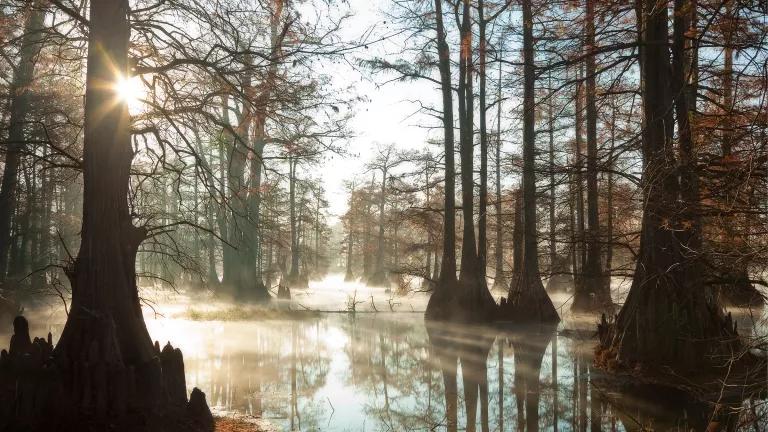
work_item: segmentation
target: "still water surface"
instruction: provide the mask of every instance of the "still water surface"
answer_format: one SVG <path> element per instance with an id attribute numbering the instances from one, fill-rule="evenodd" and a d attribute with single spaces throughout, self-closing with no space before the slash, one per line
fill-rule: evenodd
<path id="1" fill-rule="evenodd" d="M 396 300 L 382 289 L 346 284 L 334 279 L 294 294 L 294 302 L 280 307 L 344 310 L 352 297 L 370 302 L 358 305 L 356 314 L 327 312 L 312 317 L 263 319 L 257 313 L 251 318 L 206 318 L 192 312 L 233 307 L 199 299 L 157 296 L 159 315 L 150 310 L 145 312 L 151 335 L 162 343 L 169 340 L 184 351 L 188 388 L 196 386 L 206 392 L 209 403 L 217 414 L 260 419 L 258 423 L 273 430 L 330 431 L 413 431 L 454 430 L 502 431 L 639 430 L 705 430 L 710 421 L 712 409 L 688 406 L 673 395 L 649 392 L 642 397 L 618 392 L 614 386 L 606 386 L 592 366 L 594 316 L 576 319 L 566 313 L 559 327 L 498 328 L 440 325 L 426 326 L 421 312 L 427 297 L 418 294 Z M 768 423 L 750 421 L 765 414 L 763 403 L 747 401 L 737 419 L 749 430 L 763 430 Z M 55 335 L 60 327 L 39 320 L 31 324 L 38 334 L 50 329 Z M 743 314 L 739 326 L 742 332 L 754 331 L 747 315 Z M 567 301 L 567 297 L 556 299 L 557 305 Z M 388 312 L 370 313 L 374 309 Z"/>
<path id="2" fill-rule="evenodd" d="M 199 350 L 186 354 L 188 385 L 202 388 L 219 414 L 240 413 L 268 420 L 277 430 L 388 431 L 473 430 L 467 422 L 477 424 L 477 430 L 681 430 L 704 430 L 712 412 L 686 408 L 681 401 L 656 399 L 635 400 L 598 385 L 590 385 L 593 340 L 563 334 L 555 329 L 524 328 L 496 331 L 486 328 L 426 328 L 421 315 L 386 314 L 351 317 L 332 314 L 309 320 L 286 320 L 254 322 L 189 322 L 183 325 L 202 342 Z"/>

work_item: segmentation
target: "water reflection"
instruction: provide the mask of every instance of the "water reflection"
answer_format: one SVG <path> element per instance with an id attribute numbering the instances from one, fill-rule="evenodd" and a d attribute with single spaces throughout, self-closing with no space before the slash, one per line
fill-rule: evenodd
<path id="1" fill-rule="evenodd" d="M 517 430 L 539 431 L 540 423 L 540 403 L 541 389 L 540 374 L 545 353 L 551 341 L 557 337 L 555 333 L 557 326 L 527 326 L 516 328 L 506 329 L 506 337 L 513 349 L 514 355 L 514 392 L 517 411 Z M 555 382 L 554 373 L 555 369 L 553 369 L 553 383 Z M 557 423 L 553 416 L 553 424 Z M 552 390 L 556 392 L 554 384 Z"/>
<path id="2" fill-rule="evenodd" d="M 242 413 L 267 419 L 281 430 L 423 431 L 428 430 L 464 431 L 554 431 L 679 430 L 704 430 L 711 425 L 712 407 L 686 405 L 681 397 L 668 392 L 662 404 L 645 403 L 640 395 L 629 396 L 595 378 L 591 355 L 595 340 L 568 332 L 560 334 L 555 327 L 529 327 L 505 328 L 426 325 L 418 314 L 392 314 L 351 317 L 333 314 L 309 321 L 276 321 L 206 324 L 220 329 L 200 335 L 207 339 L 202 348 L 187 358 L 189 385 L 203 387 L 216 411 Z M 732 429 L 736 422 L 718 420 L 716 430 Z"/>
<path id="3" fill-rule="evenodd" d="M 150 320 L 151 333 L 161 341 L 178 340 L 185 353 L 188 385 L 203 388 L 213 409 L 220 414 L 238 413 L 260 418 L 274 425 L 276 430 L 325 431 L 570 431 L 701 430 L 766 429 L 765 406 L 762 400 L 747 401 L 736 415 L 727 415 L 733 407 L 687 403 L 682 395 L 650 389 L 630 394 L 592 369 L 593 340 L 590 332 L 576 332 L 550 327 L 475 327 L 425 324 L 420 313 L 389 313 L 364 315 L 328 314 L 311 320 L 215 321 L 194 321 L 172 318 Z M 564 325 L 574 329 L 574 320 Z"/>

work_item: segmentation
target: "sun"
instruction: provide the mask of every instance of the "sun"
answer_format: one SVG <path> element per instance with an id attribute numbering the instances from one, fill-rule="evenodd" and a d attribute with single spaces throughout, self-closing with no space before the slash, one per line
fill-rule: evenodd
<path id="1" fill-rule="evenodd" d="M 129 111 L 136 112 L 140 107 L 144 91 L 143 86 L 138 77 L 119 77 L 115 84 L 115 90 L 117 97 L 128 105 Z"/>

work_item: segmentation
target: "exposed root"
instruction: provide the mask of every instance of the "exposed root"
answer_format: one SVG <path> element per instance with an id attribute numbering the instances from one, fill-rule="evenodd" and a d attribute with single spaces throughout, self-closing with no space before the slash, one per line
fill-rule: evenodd
<path id="1" fill-rule="evenodd" d="M 497 306 L 486 285 L 477 279 L 473 278 L 467 280 L 438 284 L 430 297 L 425 314 L 425 319 L 433 321 L 447 321 L 467 323 L 486 323 L 495 321 L 497 313 Z"/>
<path id="2" fill-rule="evenodd" d="M 110 357 L 96 351 L 99 347 L 94 343 L 88 359 L 79 359 L 66 363 L 54 349 L 51 336 L 30 340 L 27 320 L 18 316 L 14 321 L 14 331 L 9 350 L 0 352 L 0 431 L 104 431 L 173 432 L 177 431 L 208 432 L 213 431 L 213 418 L 201 391 L 195 388 L 187 401 L 183 356 L 181 351 L 168 344 L 161 351 L 156 341 L 155 346 L 156 355 L 151 363 L 133 367 L 119 362 L 107 363 L 100 360 Z"/>
<path id="3" fill-rule="evenodd" d="M 517 272 L 510 288 L 508 299 L 502 298 L 498 310 L 498 320 L 519 323 L 556 323 L 561 320 L 551 300 L 547 294 L 541 281 L 538 276 L 531 278 L 526 277 L 526 272 Z"/>

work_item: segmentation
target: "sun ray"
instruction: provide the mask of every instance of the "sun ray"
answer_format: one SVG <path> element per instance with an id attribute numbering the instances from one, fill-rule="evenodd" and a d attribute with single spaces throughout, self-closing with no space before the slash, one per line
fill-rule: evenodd
<path id="1" fill-rule="evenodd" d="M 125 77 L 119 76 L 114 85 L 114 89 L 118 99 L 126 103 L 131 113 L 135 113 L 140 107 L 142 98 L 144 91 L 142 83 L 138 77 Z"/>

